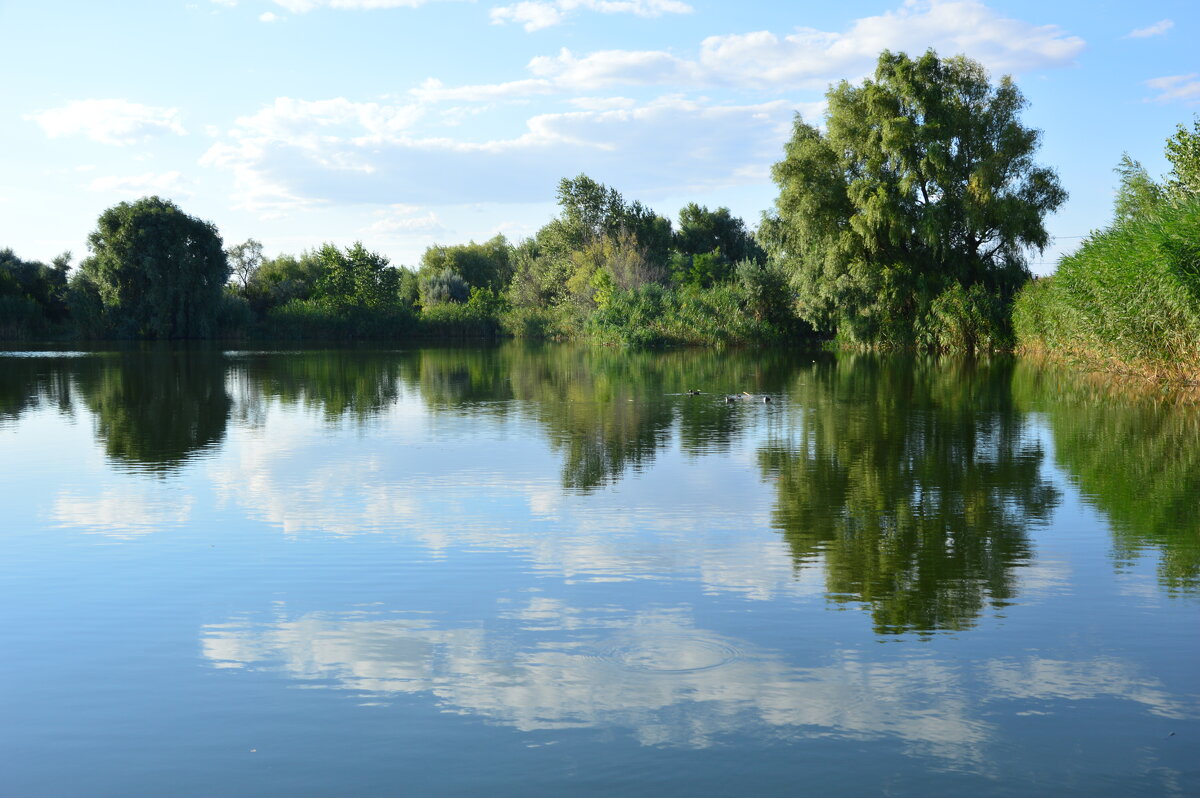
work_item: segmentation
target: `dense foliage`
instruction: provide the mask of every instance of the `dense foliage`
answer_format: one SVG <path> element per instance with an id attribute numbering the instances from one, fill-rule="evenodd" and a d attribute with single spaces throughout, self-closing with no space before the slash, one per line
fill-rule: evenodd
<path id="1" fill-rule="evenodd" d="M 869 345 L 924 345 L 984 350 L 1005 344 L 1008 338 L 1006 306 L 1028 276 L 1025 253 L 1048 244 L 1043 218 L 1067 197 L 1052 170 L 1033 163 L 1040 132 L 1022 126 L 1018 117 L 1027 102 L 1008 76 L 992 86 L 982 65 L 962 56 L 943 60 L 931 51 L 917 59 L 884 51 L 872 79 L 856 87 L 844 82 L 828 91 L 829 109 L 824 133 L 798 117 L 783 160 L 772 171 L 780 190 L 774 211 L 765 218 L 762 233 L 770 250 L 792 273 L 802 316 L 821 330 L 835 331 L 846 342 Z"/>
<path id="2" fill-rule="evenodd" d="M 416 268 L 395 265 L 358 243 L 268 257 L 254 238 L 223 251 L 216 227 L 155 196 L 117 205 L 103 212 L 89 241 L 91 255 L 71 274 L 67 253 L 48 266 L 0 250 L 0 339 L 85 336 L 150 338 L 249 337 L 296 339 L 496 338 L 588 339 L 612 345 L 709 345 L 807 341 L 833 337 L 850 346 L 991 350 L 1020 345 L 1184 376 L 1200 374 L 1200 121 L 1178 127 L 1165 146 L 1173 171 L 1159 182 L 1127 153 L 1116 169 L 1120 179 L 1113 227 L 1095 234 L 1049 278 L 1031 282 L 1026 257 L 1048 244 L 1043 219 L 1067 197 L 1053 171 L 1034 162 L 1040 134 L 1019 121 L 1027 102 L 1008 76 L 993 83 L 979 64 L 963 56 L 941 59 L 932 50 L 917 58 L 884 50 L 871 80 L 831 87 L 824 130 L 797 117 L 782 160 L 772 168 L 780 195 L 755 232 L 726 208 L 687 203 L 673 220 L 583 174 L 559 181 L 558 214 L 528 239 L 430 246 Z"/>
<path id="3" fill-rule="evenodd" d="M 187 215 L 173 203 L 155 196 L 129 203 L 123 202 L 101 213 L 95 231 L 88 237 L 91 254 L 80 266 L 81 291 L 94 290 L 98 303 L 100 327 L 124 337 L 175 338 L 209 337 L 216 334 L 223 290 L 231 273 L 220 236 L 213 224 Z"/>
<path id="4" fill-rule="evenodd" d="M 1014 311 L 1014 324 L 1020 344 L 1027 349 L 1038 350 L 1105 367 L 1136 371 L 1176 381 L 1200 377 L 1200 193 L 1194 187 L 1200 186 L 1200 121 L 1193 133 L 1180 126 L 1165 148 L 1173 170 L 1163 185 L 1155 182 L 1138 162 L 1126 155 L 1117 169 L 1121 181 L 1115 205 L 1115 221 L 1107 228 L 1092 234 L 1075 253 L 1062 259 L 1056 274 L 1028 286 L 1018 297 Z"/>

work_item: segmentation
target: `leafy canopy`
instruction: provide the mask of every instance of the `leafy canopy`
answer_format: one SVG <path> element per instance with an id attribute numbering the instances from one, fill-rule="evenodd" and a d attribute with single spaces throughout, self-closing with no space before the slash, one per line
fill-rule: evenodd
<path id="1" fill-rule="evenodd" d="M 92 255 L 81 264 L 82 275 L 96 290 L 105 312 L 121 334 L 155 338 L 207 337 L 215 333 L 217 313 L 230 268 L 215 225 L 188 215 L 171 201 L 152 196 L 110 207 L 102 213 L 88 241 Z"/>
<path id="2" fill-rule="evenodd" d="M 962 56 L 941 59 L 932 49 L 919 58 L 883 51 L 873 78 L 856 87 L 844 81 L 829 90 L 825 133 L 797 117 L 784 159 L 772 168 L 780 193 L 760 232 L 773 254 L 791 270 L 802 315 L 818 327 L 862 343 L 942 343 L 929 311 L 934 300 L 951 286 L 981 286 L 1005 302 L 1028 277 L 1026 252 L 1044 249 L 1049 239 L 1042 220 L 1067 198 L 1054 172 L 1033 162 L 1041 134 L 1022 125 L 1018 116 L 1027 102 L 1007 75 L 993 85 L 981 64 Z"/>

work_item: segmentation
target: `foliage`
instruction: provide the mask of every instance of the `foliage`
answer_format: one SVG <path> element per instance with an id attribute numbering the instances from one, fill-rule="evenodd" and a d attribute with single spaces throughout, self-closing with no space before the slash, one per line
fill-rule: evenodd
<path id="1" fill-rule="evenodd" d="M 1185 379 L 1200 371 L 1200 198 L 1176 203 L 1163 203 L 1153 212 L 1131 220 L 1122 221 L 1089 237 L 1075 253 L 1063 258 L 1054 277 L 1029 286 L 1018 296 L 1014 312 L 1014 324 L 1019 343 L 1026 348 L 1053 351 L 1099 364 L 1112 364 Z"/>
<path id="2" fill-rule="evenodd" d="M 388 258 L 365 249 L 361 242 L 356 242 L 343 252 L 331 244 L 326 244 L 316 254 L 321 268 L 312 295 L 316 299 L 340 306 L 353 305 L 368 308 L 377 308 L 396 304 L 400 275 L 396 269 L 389 266 Z"/>
<path id="3" fill-rule="evenodd" d="M 294 299 L 267 312 L 264 325 L 272 337 L 287 339 L 314 340 L 389 340 L 410 335 L 416 326 L 416 320 L 410 308 L 397 303 L 378 305 L 350 305 L 322 298 L 304 300 Z"/>
<path id="4" fill-rule="evenodd" d="M 484 287 L 499 291 L 506 287 L 511 280 L 513 267 L 512 258 L 512 248 L 501 233 L 487 241 L 477 245 L 474 241 L 464 245 L 450 246 L 436 245 L 428 248 L 423 255 L 419 272 L 422 276 L 450 271 L 462 278 L 469 287 Z"/>
<path id="5" fill-rule="evenodd" d="M 879 58 L 874 78 L 857 87 L 844 82 L 830 90 L 826 134 L 797 117 L 783 160 L 772 171 L 780 190 L 774 212 L 766 217 L 760 231 L 773 255 L 793 274 L 801 315 L 820 330 L 836 330 L 843 340 L 859 344 L 914 344 L 936 298 L 957 283 L 967 290 L 977 284 L 1005 304 L 1028 278 L 1025 253 L 1048 244 L 1042 217 L 1066 200 L 1054 172 L 1033 162 L 1040 133 L 1020 125 L 1019 114 L 1027 102 L 1008 76 L 993 86 L 982 66 L 962 56 L 941 60 L 932 50 L 916 59 L 886 51 Z"/>
<path id="6" fill-rule="evenodd" d="M 1042 444 L 1029 434 L 1011 395 L 1012 360 L 891 359 L 868 354 L 844 355 L 797 376 L 787 406 L 796 413 L 791 434 L 766 444 L 758 456 L 763 475 L 779 494 L 772 521 L 788 543 L 798 568 L 821 563 L 830 600 L 868 607 L 879 634 L 969 629 L 988 605 L 1000 609 L 1017 594 L 1017 569 L 1033 555 L 1027 532 L 1033 523 L 1047 521 L 1060 493 L 1044 476 Z"/>
<path id="7" fill-rule="evenodd" d="M 730 279 L 733 275 L 734 264 L 747 259 L 758 261 L 765 259 L 765 253 L 746 229 L 743 220 L 733 216 L 729 209 L 723 206 L 712 212 L 705 206 L 689 203 L 679 213 L 679 229 L 674 236 L 674 252 L 671 269 L 673 280 L 678 284 L 688 284 L 706 287 Z"/>
<path id="8" fill-rule="evenodd" d="M 165 338 L 207 337 L 215 333 L 215 323 L 223 288 L 230 272 L 219 234 L 212 224 L 187 215 L 173 203 L 155 196 L 129 203 L 124 201 L 100 214 L 96 230 L 88 237 L 91 254 L 80 266 L 85 278 L 95 286 L 105 312 L 113 322 L 118 335 L 134 337 Z"/>
<path id="9" fill-rule="evenodd" d="M 466 280 L 459 274 L 449 269 L 438 271 L 429 272 L 419 275 L 418 282 L 421 305 L 427 309 L 440 304 L 453 303 L 461 303 L 467 301 L 470 295 L 470 287 Z"/>
<path id="10" fill-rule="evenodd" d="M 252 238 L 225 251 L 231 270 L 231 280 L 244 296 L 251 283 L 264 261 L 262 244 Z"/>
<path id="11" fill-rule="evenodd" d="M 53 327 L 62 323 L 68 315 L 67 288 L 70 253 L 65 253 L 57 257 L 50 266 L 36 261 L 23 261 L 10 248 L 0 249 L 0 339 L 27 339 L 46 335 Z"/>
<path id="12" fill-rule="evenodd" d="M 501 319 L 510 307 L 507 299 L 490 288 L 472 288 L 468 301 L 461 303 L 439 303 L 428 306 L 421 312 L 419 329 L 420 335 L 441 339 L 462 339 L 495 338 L 501 333 Z"/>
<path id="13" fill-rule="evenodd" d="M 1117 167 L 1113 168 L 1120 178 L 1114 205 L 1115 218 L 1120 221 L 1128 221 L 1133 220 L 1153 211 L 1165 198 L 1165 193 L 1162 187 L 1153 180 L 1141 163 L 1125 153 Z"/>
<path id="14" fill-rule="evenodd" d="M 299 257 L 284 255 L 264 260 L 251 276 L 246 288 L 246 295 L 256 314 L 263 315 L 269 308 L 282 305 L 294 299 L 304 300 L 312 297 L 322 270 L 322 262 L 317 252 L 304 251 Z"/>
<path id="15" fill-rule="evenodd" d="M 1165 154 L 1172 167 L 1172 171 L 1167 183 L 1167 189 L 1173 197 L 1180 200 L 1195 199 L 1200 193 L 1200 115 L 1194 119 L 1192 130 L 1188 130 L 1183 124 L 1177 125 L 1176 132 L 1166 141 Z"/>

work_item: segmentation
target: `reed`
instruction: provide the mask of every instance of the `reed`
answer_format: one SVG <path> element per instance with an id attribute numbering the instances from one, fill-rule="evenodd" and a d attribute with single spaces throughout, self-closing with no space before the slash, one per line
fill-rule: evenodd
<path id="1" fill-rule="evenodd" d="M 1018 294 L 1012 316 L 1019 347 L 1026 352 L 1041 352 L 1056 358 L 1075 361 L 1094 369 L 1135 374 L 1157 381 L 1184 383 L 1200 380 L 1200 199 L 1161 205 L 1153 212 L 1093 234 L 1076 253 L 1062 259 L 1055 275 L 1032 282 Z"/>

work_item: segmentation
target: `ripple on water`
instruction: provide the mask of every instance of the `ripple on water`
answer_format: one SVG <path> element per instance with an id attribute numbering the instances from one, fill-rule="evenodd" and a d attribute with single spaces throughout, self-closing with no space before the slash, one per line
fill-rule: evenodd
<path id="1" fill-rule="evenodd" d="M 654 673 L 678 674 L 710 670 L 730 663 L 740 656 L 739 650 L 723 640 L 705 637 L 681 635 L 665 635 L 615 644 L 598 652 L 601 658 L 629 670 Z"/>

